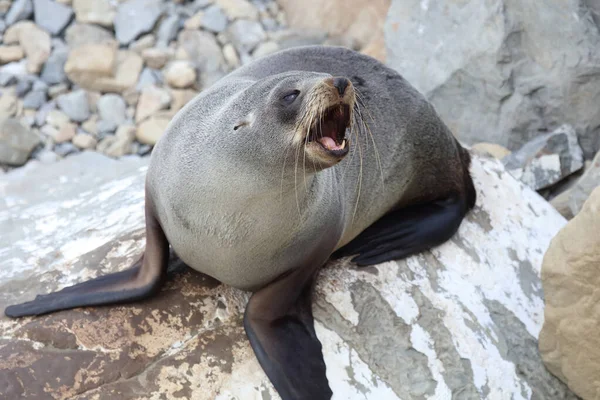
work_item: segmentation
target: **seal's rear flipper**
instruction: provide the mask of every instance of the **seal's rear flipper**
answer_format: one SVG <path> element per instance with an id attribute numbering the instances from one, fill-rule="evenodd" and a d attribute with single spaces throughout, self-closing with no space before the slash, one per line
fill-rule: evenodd
<path id="1" fill-rule="evenodd" d="M 305 280 L 296 271 L 255 293 L 250 299 L 244 317 L 245 330 L 259 362 L 283 400 L 309 399 L 314 400 L 329 400 L 332 395 L 326 375 L 326 368 L 323 358 L 321 344 L 316 336 L 311 306 L 312 279 Z"/>
<path id="2" fill-rule="evenodd" d="M 30 315 L 38 315 L 78 307 L 111 304 L 135 301 L 151 296 L 159 290 L 166 276 L 169 254 L 169 245 L 162 229 L 154 216 L 151 205 L 146 196 L 146 247 L 144 255 L 134 266 L 126 270 L 104 276 L 66 288 L 60 291 L 46 295 L 39 295 L 32 301 L 7 307 L 4 314 L 9 317 L 18 317 Z"/>
<path id="3" fill-rule="evenodd" d="M 359 254 L 351 260 L 359 266 L 366 266 L 406 257 L 427 250 L 448 240 L 457 230 L 468 209 L 466 202 L 458 196 L 432 202 L 415 205 L 393 211 L 385 215 L 366 229 L 349 243 L 335 252 L 332 257 L 337 258 Z"/>

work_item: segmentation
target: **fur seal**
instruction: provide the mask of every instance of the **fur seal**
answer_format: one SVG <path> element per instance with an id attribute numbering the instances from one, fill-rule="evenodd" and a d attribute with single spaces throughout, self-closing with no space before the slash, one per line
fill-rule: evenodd
<path id="1" fill-rule="evenodd" d="M 173 119 L 152 153 L 145 189 L 146 249 L 141 259 L 130 269 L 81 283 L 6 309 L 6 316 L 36 315 L 74 307 L 127 302 L 147 298 L 159 290 L 165 279 L 170 246 L 187 265 L 234 287 L 253 291 L 244 316 L 244 326 L 258 360 L 283 399 L 329 399 L 332 395 L 326 376 L 321 345 L 315 333 L 311 305 L 311 291 L 317 272 L 332 257 L 354 256 L 353 261 L 360 266 L 371 265 L 421 252 L 446 241 L 455 233 L 466 213 L 475 205 L 475 192 L 469 170 L 470 158 L 434 110 L 433 106 L 395 71 L 369 57 L 341 47 L 304 46 L 285 50 L 252 62 L 229 74 L 191 101 Z"/>

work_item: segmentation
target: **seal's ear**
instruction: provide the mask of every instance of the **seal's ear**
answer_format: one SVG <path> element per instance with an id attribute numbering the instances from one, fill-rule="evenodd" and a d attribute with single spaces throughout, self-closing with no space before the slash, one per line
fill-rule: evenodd
<path id="1" fill-rule="evenodd" d="M 248 337 L 259 362 L 283 400 L 298 400 L 302 399 L 319 400 L 328 400 L 333 396 L 326 375 L 326 368 L 322 353 L 322 347 L 315 333 L 311 304 L 313 278 L 305 275 L 306 269 L 299 269 L 255 293 L 248 303 L 244 317 L 244 326 Z"/>

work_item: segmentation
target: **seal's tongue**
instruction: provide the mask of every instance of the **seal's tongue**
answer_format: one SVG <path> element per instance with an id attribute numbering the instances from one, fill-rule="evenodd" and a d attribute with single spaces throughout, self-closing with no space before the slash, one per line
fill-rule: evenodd
<path id="1" fill-rule="evenodd" d="M 335 141 L 330 137 L 326 136 L 319 138 L 318 141 L 324 147 L 329 150 L 338 150 L 342 149 L 342 145 L 337 145 Z"/>

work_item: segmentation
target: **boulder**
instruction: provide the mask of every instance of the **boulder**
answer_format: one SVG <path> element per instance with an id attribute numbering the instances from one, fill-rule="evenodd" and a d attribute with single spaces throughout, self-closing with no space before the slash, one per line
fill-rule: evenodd
<path id="1" fill-rule="evenodd" d="M 572 126 L 563 125 L 551 133 L 539 136 L 526 143 L 522 148 L 503 158 L 502 161 L 509 172 L 535 190 L 543 189 L 553 185 L 562 179 L 581 169 L 584 165 L 583 158 L 583 153 L 578 143 L 577 136 Z"/>
<path id="2" fill-rule="evenodd" d="M 386 53 L 383 27 L 391 0 L 332 0 L 325 2 L 321 0 L 280 0 L 279 3 L 285 12 L 287 22 L 290 28 L 311 34 L 322 32 L 337 38 L 343 38 L 348 41 L 353 48 L 385 62 Z"/>
<path id="3" fill-rule="evenodd" d="M 543 251 L 566 221 L 536 193 L 507 174 L 499 161 L 475 157 L 472 170 L 480 201 L 450 241 L 430 251 L 402 260 L 360 270 L 345 260 L 330 263 L 318 276 L 314 304 L 317 336 L 322 341 L 329 382 L 337 398 L 400 399 L 447 398 L 488 399 L 576 399 L 566 386 L 546 370 L 539 356 L 536 339 L 543 323 L 543 305 L 539 274 Z M 154 298 L 128 305 L 82 308 L 39 317 L 12 320 L 0 316 L 0 395 L 5 398 L 133 398 L 279 399 L 258 363 L 243 331 L 242 314 L 250 293 L 232 289 L 186 267 L 173 256 L 168 284 Z M 144 181 L 148 159 L 107 160 L 98 154 L 81 153 L 49 166 L 8 172 L 0 189 L 0 251 L 5 261 L 0 272 L 0 308 L 102 274 L 126 268 L 142 254 L 144 243 Z"/>
<path id="4" fill-rule="evenodd" d="M 600 80 L 597 75 L 600 62 L 600 29 L 590 8 L 594 1 L 565 0 L 549 0 L 542 3 L 527 1 L 492 0 L 487 1 L 467 0 L 456 2 L 438 2 L 418 0 L 392 0 L 385 27 L 388 64 L 398 71 L 433 103 L 442 118 L 459 138 L 469 144 L 484 141 L 498 143 L 514 151 L 542 132 L 551 131 L 565 123 L 574 125 L 586 157 L 591 158 L 600 147 L 600 116 L 597 105 L 600 101 Z"/>
<path id="5" fill-rule="evenodd" d="M 577 395 L 586 400 L 598 399 L 600 395 L 600 321 L 600 314 L 598 310 L 600 281 L 600 188 L 596 188 L 592 193 L 580 212 L 553 238 L 543 260 L 542 269 L 542 281 L 546 306 L 544 313 L 545 320 L 540 334 L 539 345 L 542 358 L 548 369 L 566 383 Z"/>
<path id="6" fill-rule="evenodd" d="M 600 152 L 598 152 L 589 167 L 581 177 L 569 191 L 569 199 L 568 203 L 570 210 L 573 215 L 577 215 L 593 190 L 600 185 Z"/>

